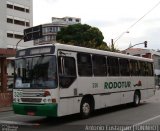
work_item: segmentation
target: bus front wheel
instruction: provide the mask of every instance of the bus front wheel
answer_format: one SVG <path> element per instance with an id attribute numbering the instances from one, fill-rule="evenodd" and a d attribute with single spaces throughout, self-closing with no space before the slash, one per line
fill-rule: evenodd
<path id="1" fill-rule="evenodd" d="M 85 119 L 89 117 L 90 116 L 93 109 L 92 108 L 91 102 L 89 100 L 86 99 L 82 100 L 82 102 L 80 108 L 80 113 L 82 118 Z"/>

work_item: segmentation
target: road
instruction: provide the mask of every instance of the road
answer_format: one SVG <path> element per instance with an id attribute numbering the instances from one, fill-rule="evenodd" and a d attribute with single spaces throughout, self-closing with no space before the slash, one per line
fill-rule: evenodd
<path id="1" fill-rule="evenodd" d="M 160 130 L 160 126 L 157 125 L 160 124 L 160 90 L 158 91 L 157 91 L 155 96 L 148 100 L 144 101 L 142 101 L 140 106 L 136 107 L 133 107 L 129 105 L 123 105 L 104 109 L 98 110 L 97 110 L 93 116 L 88 119 L 83 120 L 79 119 L 79 115 L 74 115 L 60 118 L 50 119 L 44 118 L 46 117 L 28 116 L 17 115 L 12 112 L 13 111 L 7 112 L 1 112 L 0 115 L 0 124 L 1 122 L 0 130 L 5 131 L 59 131 L 87 131 L 94 130 L 92 131 L 98 130 L 102 131 L 101 130 L 105 131 L 110 130 L 124 131 L 133 130 L 133 129 L 138 131 L 141 130 L 156 131 Z"/>

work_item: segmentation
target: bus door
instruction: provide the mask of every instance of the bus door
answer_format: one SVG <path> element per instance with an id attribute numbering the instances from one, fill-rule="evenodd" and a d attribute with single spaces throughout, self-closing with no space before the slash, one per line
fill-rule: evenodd
<path id="1" fill-rule="evenodd" d="M 60 93 L 59 91 L 60 100 L 59 104 L 60 104 L 58 109 L 59 113 L 60 116 L 65 115 L 71 114 L 74 113 L 74 97 L 77 96 L 77 80 L 76 65 L 76 53 L 74 52 L 59 50 L 58 53 L 58 67 L 59 83 L 59 87 Z"/>

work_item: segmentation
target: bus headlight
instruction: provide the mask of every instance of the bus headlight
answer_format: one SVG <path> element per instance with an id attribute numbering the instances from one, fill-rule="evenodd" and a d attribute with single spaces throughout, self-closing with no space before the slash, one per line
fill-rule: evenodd
<path id="1" fill-rule="evenodd" d="M 21 99 L 17 98 L 17 102 L 20 102 L 20 100 Z"/>
<path id="2" fill-rule="evenodd" d="M 50 92 L 49 91 L 45 91 L 44 93 L 44 97 L 51 96 Z"/>
<path id="3" fill-rule="evenodd" d="M 48 99 L 48 103 L 52 103 L 52 100 L 50 99 Z"/>
<path id="4" fill-rule="evenodd" d="M 43 99 L 43 102 L 46 103 L 46 99 Z"/>

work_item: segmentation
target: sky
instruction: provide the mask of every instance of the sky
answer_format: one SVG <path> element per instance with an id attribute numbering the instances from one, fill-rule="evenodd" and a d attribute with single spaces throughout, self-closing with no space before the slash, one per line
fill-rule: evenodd
<path id="1" fill-rule="evenodd" d="M 68 16 L 81 18 L 81 24 L 87 24 L 91 26 L 96 27 L 102 32 L 104 37 L 104 41 L 110 44 L 112 39 L 114 40 L 116 48 L 123 50 L 129 47 L 129 45 L 133 45 L 147 41 L 147 49 L 153 49 L 155 50 L 160 49 L 160 7 L 160 0 L 33 0 L 33 25 L 35 26 L 40 24 L 51 23 L 51 17 L 58 17 L 60 18 Z M 154 7 L 158 2 L 159 5 L 155 8 L 148 14 L 142 19 L 138 23 L 137 21 Z M 144 48 L 144 45 L 139 45 L 134 48 Z M 133 26 L 131 25 L 136 24 Z"/>

